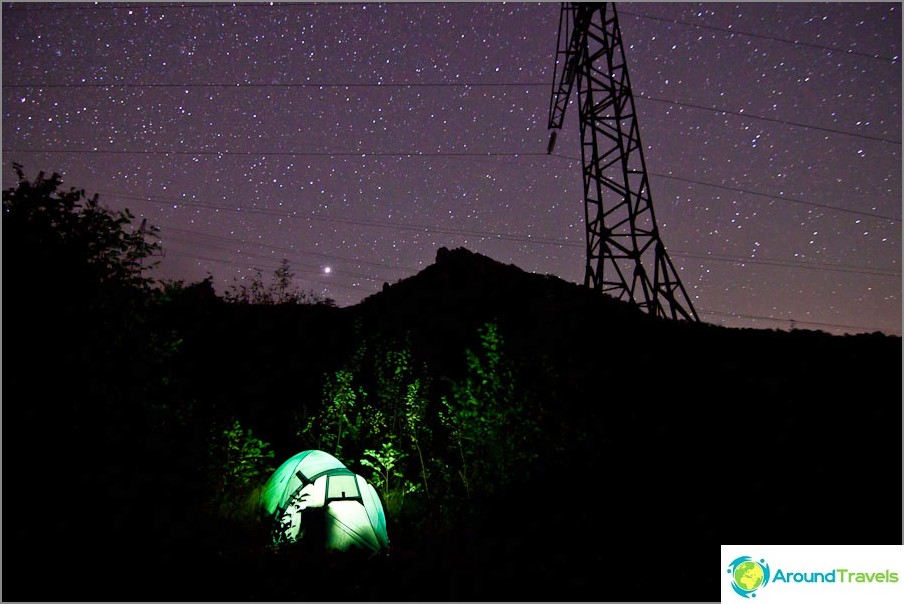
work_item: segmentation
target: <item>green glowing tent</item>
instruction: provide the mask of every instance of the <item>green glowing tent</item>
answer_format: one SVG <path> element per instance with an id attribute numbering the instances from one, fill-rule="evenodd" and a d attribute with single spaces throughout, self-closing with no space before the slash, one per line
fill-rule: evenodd
<path id="1" fill-rule="evenodd" d="M 389 548 L 384 510 L 376 491 L 365 479 L 349 470 L 335 457 L 319 450 L 307 450 L 293 456 L 280 466 L 265 484 L 260 500 L 260 505 L 272 519 L 276 527 L 273 538 L 275 544 L 292 543 L 306 537 L 320 541 L 325 548 L 344 551 L 355 548 L 377 553 Z"/>

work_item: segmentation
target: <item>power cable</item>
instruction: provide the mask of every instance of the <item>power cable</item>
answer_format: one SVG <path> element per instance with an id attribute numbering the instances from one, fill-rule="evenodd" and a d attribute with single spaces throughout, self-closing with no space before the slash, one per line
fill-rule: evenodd
<path id="1" fill-rule="evenodd" d="M 232 248 L 226 247 L 215 242 L 202 242 L 195 239 L 189 239 L 178 235 L 174 235 L 169 239 L 163 242 L 169 241 L 180 244 L 187 244 L 206 247 L 215 250 L 219 250 L 245 258 L 253 258 L 268 261 L 275 261 L 277 258 L 247 251 L 242 251 Z M 334 274 L 345 275 L 357 279 L 376 282 L 385 281 L 389 278 L 379 278 L 372 273 L 368 274 L 331 267 L 330 274 Z M 300 267 L 312 270 L 319 273 L 323 267 L 300 261 L 294 258 L 289 266 L 296 267 Z"/>
<path id="2" fill-rule="evenodd" d="M 890 216 L 877 214 L 835 206 L 813 202 L 791 197 L 777 196 L 747 189 L 694 180 L 676 176 L 653 172 L 648 172 L 648 174 L 673 180 L 736 192 L 751 195 L 758 196 L 780 201 L 805 205 L 822 209 L 835 211 L 886 220 L 894 222 L 901 222 L 903 219 Z"/>
<path id="3" fill-rule="evenodd" d="M 372 293 L 380 290 L 374 290 L 361 286 L 349 286 L 334 282 L 329 282 L 316 279 L 300 277 L 295 276 L 294 279 L 315 283 L 328 287 L 337 287 L 357 292 L 359 292 L 363 289 Z M 187 257 L 219 263 L 232 265 L 239 268 L 249 268 L 245 265 L 242 265 L 230 260 L 220 259 L 203 256 L 180 250 L 175 250 L 170 253 L 178 256 Z M 258 267 L 251 267 L 256 269 Z"/>
<path id="4" fill-rule="evenodd" d="M 521 152 L 369 152 L 311 152 L 289 151 L 216 151 L 194 150 L 108 150 L 96 149 L 3 149 L 3 153 L 90 154 L 187 156 L 215 156 L 306 157 L 322 156 L 327 157 L 447 157 L 530 157 L 534 156 L 547 157 L 548 153 L 531 151 Z"/>
<path id="5" fill-rule="evenodd" d="M 901 279 L 901 272 L 890 269 L 886 269 L 828 263 L 813 263 L 786 261 L 779 259 L 761 257 L 753 258 L 747 258 L 718 254 L 713 254 L 675 250 L 670 250 L 670 255 L 677 257 L 734 263 L 744 265 L 748 264 L 774 266 L 788 268 L 797 268 L 811 270 L 821 270 L 833 272 L 852 273 Z"/>
<path id="6" fill-rule="evenodd" d="M 94 154 L 134 154 L 155 155 L 214 156 L 218 157 L 231 156 L 278 157 L 282 156 L 295 157 L 315 156 L 336 157 L 377 157 L 382 156 L 414 158 L 419 157 L 555 157 L 580 163 L 580 159 L 564 155 L 535 152 L 419 152 L 396 153 L 390 152 L 294 152 L 281 151 L 273 152 L 239 151 L 128 150 L 69 150 L 47 149 L 3 149 L 3 153 Z M 787 197 L 781 197 L 755 191 L 700 181 L 649 171 L 648 174 L 664 178 L 726 190 L 825 209 L 897 222 L 902 222 L 901 218 L 860 211 Z"/>
<path id="7" fill-rule="evenodd" d="M 900 335 L 902 331 L 894 329 L 880 329 L 858 325 L 843 324 L 779 318 L 763 316 L 702 309 L 698 309 L 699 314 L 714 316 L 722 316 L 735 319 L 746 319 L 770 321 L 780 323 L 810 325 L 843 329 L 854 329 L 866 332 L 883 331 L 888 333 Z M 338 283 L 296 276 L 294 278 L 303 281 L 315 283 L 327 287 L 337 287 L 360 293 L 362 289 L 370 293 L 376 293 L 380 289 L 370 289 L 362 285 L 358 286 L 350 286 Z M 230 260 L 212 258 L 180 250 L 175 250 L 171 252 L 175 255 L 231 265 L 241 268 L 248 268 Z"/>
<path id="8" fill-rule="evenodd" d="M 154 199 L 143 196 L 134 196 L 136 200 L 143 200 L 170 205 L 197 206 L 208 208 L 305 220 L 315 220 L 397 230 L 410 230 L 418 232 L 433 232 L 467 237 L 490 238 L 523 243 L 578 248 L 584 248 L 586 244 L 560 239 L 487 231 L 460 229 L 430 225 L 404 223 L 330 216 L 299 216 L 273 210 L 255 208 L 251 209 L 240 209 L 232 207 L 221 207 L 208 204 L 178 202 L 173 200 Z M 818 263 L 798 262 L 766 257 L 753 258 L 679 250 L 669 250 L 672 256 L 679 257 L 746 264 L 757 264 L 780 267 L 855 273 L 869 275 L 891 277 L 901 277 L 900 270 L 822 262 Z M 287 250 L 266 244 L 238 240 L 242 243 Z M 98 193 L 122 198 L 128 196 L 99 190 Z M 391 266 L 395 268 L 415 272 L 420 269 Z M 193 234 L 196 232 L 184 229 L 177 229 Z M 382 266 L 389 266 L 381 263 L 370 263 Z M 352 263 L 361 261 L 349 259 Z M 234 238 L 222 238 L 232 241 Z"/>
<path id="9" fill-rule="evenodd" d="M 854 329 L 866 332 L 883 331 L 888 333 L 900 335 L 902 331 L 893 329 L 880 329 L 858 325 L 843 324 L 779 318 L 763 316 L 702 309 L 697 310 L 702 315 L 721 316 L 736 319 L 746 319 L 770 321 L 780 323 L 810 325 L 843 329 Z M 295 276 L 294 278 L 303 281 L 315 283 L 327 287 L 336 287 L 360 293 L 362 289 L 370 293 L 376 293 L 380 289 L 369 289 L 363 285 L 355 286 L 350 286 L 334 282 L 328 282 L 321 280 Z M 175 255 L 231 265 L 241 268 L 248 268 L 233 261 L 207 257 L 181 250 L 175 250 L 171 252 Z M 259 267 L 252 267 L 259 271 Z"/>
<path id="10" fill-rule="evenodd" d="M 273 257 L 245 251 L 239 251 L 211 242 L 200 242 L 196 240 L 182 238 L 178 236 L 174 236 L 171 240 L 178 243 L 204 246 L 210 248 L 223 251 L 243 257 L 270 261 L 277 260 Z M 341 269 L 332 269 L 331 273 L 341 274 L 360 279 L 371 281 L 378 281 L 386 279 L 378 279 L 371 275 L 366 275 L 352 271 L 348 271 Z M 297 260 L 290 265 L 320 271 L 323 267 L 303 262 L 298 262 Z"/>
<path id="11" fill-rule="evenodd" d="M 785 120 L 746 113 L 742 110 L 736 111 L 672 100 L 659 98 L 637 93 L 633 93 L 635 98 L 640 98 L 651 101 L 709 111 L 723 114 L 727 114 L 785 125 L 827 132 L 882 142 L 897 145 L 902 145 L 901 141 L 875 136 L 857 133 Z"/>
<path id="12" fill-rule="evenodd" d="M 23 13 L 41 11 L 90 10 L 146 10 L 150 8 L 170 10 L 175 9 L 217 9 L 258 8 L 264 5 L 260 3 L 237 3 L 195 3 L 179 4 L 157 3 L 140 5 L 136 4 L 118 3 L 111 5 L 66 5 L 45 6 L 33 4 L 26 8 L 7 2 L 4 11 Z M 835 47 L 734 29 L 695 23 L 679 19 L 652 16 L 619 9 L 617 14 L 632 16 L 636 18 L 679 24 L 701 29 L 705 29 L 788 44 L 800 47 L 805 47 L 881 60 L 895 64 L 900 57 L 895 56 L 891 57 L 849 49 L 842 49 Z M 277 2 L 275 6 L 284 7 L 289 6 L 322 7 L 323 3 L 294 2 L 290 3 Z"/>
<path id="13" fill-rule="evenodd" d="M 812 43 L 743 31 L 735 29 L 694 23 L 678 19 L 639 14 L 619 9 L 618 15 L 628 15 L 638 18 L 685 25 L 697 28 L 718 31 L 743 36 L 789 44 L 801 47 L 807 47 L 844 54 L 855 55 L 880 60 L 894 64 L 899 60 L 898 56 L 892 57 L 858 51 L 851 49 L 844 49 Z"/>
<path id="14" fill-rule="evenodd" d="M 102 5 L 96 2 L 89 5 L 72 2 L 67 2 L 61 5 L 47 6 L 52 3 L 27 3 L 31 8 L 22 8 L 19 3 L 3 2 L 5 11 L 25 13 L 30 12 L 49 11 L 86 10 L 135 10 L 164 9 L 168 10 L 177 9 L 201 10 L 208 9 L 240 9 L 251 8 L 302 7 L 321 8 L 335 4 L 339 5 L 342 3 L 322 2 L 299 2 L 280 0 L 268 4 L 263 2 L 232 2 L 228 3 L 214 2 L 197 2 L 189 1 L 181 3 L 172 3 L 154 2 L 142 4 L 121 3 L 115 0 L 111 0 L 106 4 Z"/>
<path id="15" fill-rule="evenodd" d="M 181 84 L 91 83 L 23 84 L 3 84 L 5 88 L 103 88 L 222 88 L 229 89 L 252 88 L 352 88 L 443 87 L 548 87 L 550 83 L 524 82 L 522 83 L 388 83 L 384 84 L 374 83 L 289 83 L 285 84 L 241 83 L 193 83 Z M 734 110 L 708 106 L 672 99 L 664 99 L 635 92 L 633 97 L 676 106 L 704 110 L 725 115 L 734 115 L 749 119 L 814 130 L 891 144 L 902 145 L 901 141 L 870 135 L 746 113 L 742 110 Z"/>
<path id="16" fill-rule="evenodd" d="M 767 198 L 773 200 L 806 205 L 822 209 L 858 215 L 901 223 L 901 218 L 885 215 L 877 214 L 808 201 L 792 197 L 778 196 L 757 191 L 686 178 L 669 174 L 647 171 L 648 175 L 698 185 Z M 557 157 L 574 162 L 583 162 L 580 158 L 557 154 L 552 154 L 553 157 Z"/>
<path id="17" fill-rule="evenodd" d="M 726 262 L 738 264 L 756 264 L 789 268 L 795 268 L 891 277 L 901 278 L 901 271 L 896 269 L 887 269 L 865 266 L 833 263 L 792 261 L 777 258 L 763 257 L 752 258 L 722 254 L 714 254 L 681 250 L 672 248 L 669 254 L 675 257 Z M 412 274 L 422 269 L 354 259 L 327 254 L 291 249 L 258 242 L 254 242 L 234 237 L 228 237 L 173 227 L 161 227 L 161 229 L 178 231 L 192 236 L 199 235 L 215 238 L 225 242 L 259 246 L 275 250 L 306 255 L 310 254 L 332 260 L 344 260 L 350 262 L 406 271 Z M 465 236 L 487 236 L 489 232 L 473 231 L 462 229 L 455 229 L 456 233 Z M 529 237 L 493 232 L 497 236 L 505 235 L 513 238 L 520 237 L 520 242 L 535 243 L 534 239 Z M 558 244 L 564 247 L 581 248 L 585 245 L 564 240 L 557 240 Z M 384 223 L 376 226 L 394 227 L 394 223 Z"/>
<path id="18" fill-rule="evenodd" d="M 561 240 L 543 237 L 520 236 L 489 231 L 463 231 L 459 229 L 430 225 L 420 225 L 408 223 L 392 223 L 370 219 L 337 217 L 314 215 L 300 215 L 267 209 L 253 208 L 244 208 L 232 206 L 219 206 L 197 202 L 188 202 L 142 196 L 133 196 L 101 191 L 96 192 L 114 197 L 138 200 L 169 205 L 179 205 L 189 208 L 202 208 L 272 216 L 285 219 L 297 219 L 344 223 L 359 226 L 376 227 L 423 232 L 430 232 L 517 241 L 560 246 L 567 245 L 583 247 L 583 244 L 563 244 Z"/>
<path id="19" fill-rule="evenodd" d="M 343 261 L 363 265 L 407 271 L 412 273 L 421 270 L 417 268 L 376 262 L 332 254 L 300 249 L 295 249 L 258 242 L 250 241 L 236 237 L 230 237 L 194 230 L 180 228 L 167 225 L 158 225 L 161 233 L 168 231 L 174 231 L 192 236 L 208 237 L 230 243 L 237 243 L 245 245 L 252 245 L 292 254 L 310 255 L 320 257 L 330 261 Z"/>
<path id="20" fill-rule="evenodd" d="M 855 329 L 867 331 L 877 331 L 877 328 L 857 325 L 842 324 L 810 321 L 794 319 L 787 319 L 745 314 L 708 310 L 698 309 L 698 313 L 709 315 L 723 316 L 733 318 L 742 318 L 758 320 L 764 320 L 794 324 L 803 324 L 830 327 L 846 329 Z M 891 333 L 900 335 L 902 331 L 893 329 L 885 329 L 884 331 Z"/>
<path id="21" fill-rule="evenodd" d="M 178 89 L 191 88 L 225 88 L 229 89 L 252 88 L 380 88 L 425 87 L 549 87 L 549 82 L 503 82 L 493 83 L 489 82 L 479 83 L 456 82 L 398 83 L 394 82 L 382 83 L 327 83 L 323 82 L 307 83 L 218 83 L 153 83 L 149 84 L 131 83 L 95 83 L 31 83 L 3 84 L 4 88 L 122 88 L 174 88 Z"/>

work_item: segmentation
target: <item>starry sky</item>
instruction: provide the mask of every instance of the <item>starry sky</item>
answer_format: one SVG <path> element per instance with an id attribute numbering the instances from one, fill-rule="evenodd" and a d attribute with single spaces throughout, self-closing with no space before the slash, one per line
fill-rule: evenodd
<path id="1" fill-rule="evenodd" d="M 65 185 L 84 189 L 112 209 L 127 208 L 159 229 L 164 253 L 153 276 L 190 282 L 212 275 L 218 292 L 260 270 L 268 278 L 283 258 L 288 259 L 298 285 L 348 306 L 433 263 L 438 248 L 462 246 L 526 270 L 582 283 L 586 261 L 577 106 L 571 104 L 553 154 L 546 154 L 559 3 L 64 3 L 2 3 L 2 187 L 14 185 L 13 161 L 33 178 L 39 170 L 61 173 Z M 736 327 L 820 329 L 831 333 L 901 332 L 901 4 L 894 3 L 616 3 L 660 235 L 703 322 Z"/>

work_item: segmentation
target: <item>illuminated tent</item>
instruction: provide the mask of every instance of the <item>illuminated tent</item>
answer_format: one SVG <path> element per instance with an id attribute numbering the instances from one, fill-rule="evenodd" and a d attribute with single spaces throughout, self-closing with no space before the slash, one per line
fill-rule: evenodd
<path id="1" fill-rule="evenodd" d="M 388 540 L 385 515 L 379 498 L 373 487 L 365 479 L 349 470 L 335 457 L 319 450 L 307 450 L 293 456 L 279 467 L 265 484 L 260 499 L 260 504 L 278 527 L 274 535 L 274 544 L 292 543 L 306 536 L 306 529 L 313 528 L 313 519 L 322 524 L 317 531 L 309 530 L 309 539 L 322 540 L 326 549 L 345 551 L 354 548 L 377 553 L 388 548 Z"/>

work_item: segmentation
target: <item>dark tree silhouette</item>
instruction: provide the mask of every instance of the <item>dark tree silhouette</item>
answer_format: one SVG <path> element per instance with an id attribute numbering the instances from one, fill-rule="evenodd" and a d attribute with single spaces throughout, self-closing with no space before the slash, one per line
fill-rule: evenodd
<path id="1" fill-rule="evenodd" d="M 79 290 L 100 285 L 147 291 L 153 281 L 143 275 L 143 270 L 154 265 L 146 262 L 159 247 L 159 242 L 147 239 L 156 233 L 156 227 L 131 229 L 133 217 L 128 209 L 116 212 L 99 205 L 97 194 L 88 199 L 83 189 L 61 190 L 62 178 L 54 172 L 48 179 L 43 171 L 31 182 L 25 176 L 20 164 L 12 164 L 19 181 L 16 186 L 3 191 L 3 249 L 7 260 L 4 264 L 5 276 L 34 291 L 48 288 L 60 291 L 60 283 Z"/>
<path id="2" fill-rule="evenodd" d="M 8 532 L 9 542 L 26 569 L 37 563 L 52 548 L 72 562 L 63 583 L 76 581 L 92 564 L 100 566 L 116 559 L 78 553 L 74 543 L 90 543 L 97 552 L 115 552 L 122 539 L 124 501 L 135 500 L 139 484 L 149 482 L 145 469 L 151 466 L 142 462 L 149 404 L 160 379 L 165 350 L 173 346 L 167 333 L 155 328 L 150 318 L 153 281 L 143 275 L 158 247 L 153 229 L 135 228 L 130 211 L 111 211 L 80 189 L 63 189 L 59 174 L 26 179 L 21 165 L 14 164 L 18 184 L 3 191 L 2 198 L 4 392 L 4 418 L 8 431 L 27 452 L 28 463 L 4 468 L 5 479 L 11 484 L 27 485 L 35 468 L 56 467 L 53 504 L 67 512 L 42 518 L 40 508 L 23 497 L 9 505 L 18 522 Z"/>

